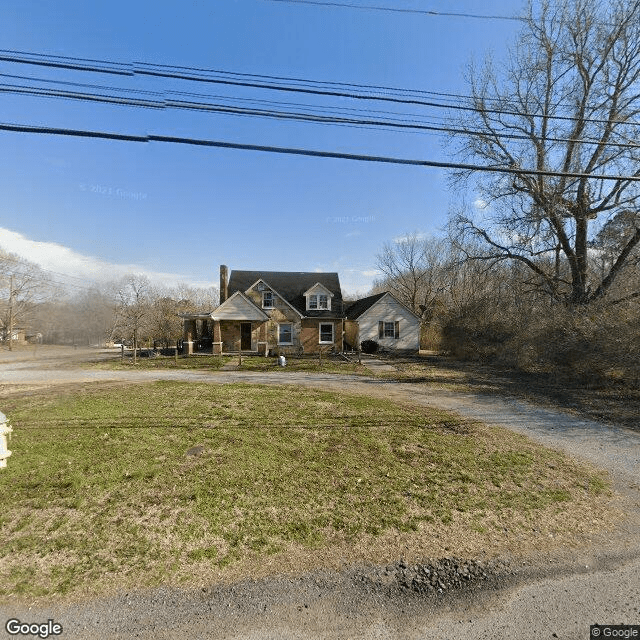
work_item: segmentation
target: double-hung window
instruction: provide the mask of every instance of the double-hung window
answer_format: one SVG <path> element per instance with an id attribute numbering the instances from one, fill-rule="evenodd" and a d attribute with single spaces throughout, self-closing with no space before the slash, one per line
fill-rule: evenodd
<path id="1" fill-rule="evenodd" d="M 284 324 L 278 324 L 278 344 L 293 344 L 293 325 L 289 323 Z"/>
<path id="2" fill-rule="evenodd" d="M 319 342 L 323 344 L 334 343 L 334 327 L 333 323 L 319 323 Z"/>
<path id="3" fill-rule="evenodd" d="M 326 294 L 308 294 L 308 310 L 329 310 L 330 308 L 329 296 Z"/>
<path id="4" fill-rule="evenodd" d="M 399 322 L 397 321 L 387 322 L 389 321 L 379 321 L 378 326 L 378 335 L 379 339 L 385 338 L 389 338 L 400 339 L 400 333 Z"/>
<path id="5" fill-rule="evenodd" d="M 273 292 L 269 291 L 264 291 L 262 295 L 262 306 L 266 309 L 270 309 L 274 308 L 274 296 Z"/>

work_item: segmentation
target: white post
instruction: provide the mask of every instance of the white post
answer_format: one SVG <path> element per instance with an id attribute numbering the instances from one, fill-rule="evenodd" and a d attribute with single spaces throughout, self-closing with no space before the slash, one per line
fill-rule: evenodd
<path id="1" fill-rule="evenodd" d="M 6 416 L 0 411 L 0 468 L 5 468 L 7 465 L 7 458 L 11 455 L 11 451 L 8 450 L 7 439 L 7 435 L 12 432 L 12 428 L 7 423 Z"/>

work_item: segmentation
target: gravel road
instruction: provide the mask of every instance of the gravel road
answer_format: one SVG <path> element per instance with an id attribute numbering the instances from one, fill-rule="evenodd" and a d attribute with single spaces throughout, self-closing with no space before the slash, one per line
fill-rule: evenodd
<path id="1" fill-rule="evenodd" d="M 271 373 L 171 371 L 120 372 L 58 367 L 55 357 L 44 363 L 38 358 L 19 362 L 0 358 L 0 386 L 74 384 L 97 381 L 194 380 L 219 384 L 239 381 L 263 384 L 289 384 L 375 395 L 456 411 L 463 416 L 510 428 L 552 447 L 556 447 L 610 471 L 617 489 L 629 499 L 629 521 L 621 524 L 618 532 L 597 548 L 565 551 L 562 555 L 523 562 L 508 559 L 496 566 L 464 565 L 464 560 L 440 560 L 440 564 L 408 567 L 400 563 L 385 567 L 348 567 L 338 572 L 316 572 L 299 576 L 283 576 L 220 587 L 205 586 L 194 591 L 163 588 L 102 599 L 54 605 L 0 605 L 1 635 L 9 637 L 3 624 L 12 616 L 24 622 L 43 622 L 50 618 L 63 625 L 63 638 L 214 638 L 257 640 L 272 638 L 452 639 L 473 638 L 589 638 L 589 624 L 640 624 L 640 541 L 637 524 L 640 519 L 640 435 L 632 431 L 576 418 L 563 412 L 545 409 L 515 399 L 458 393 L 417 384 L 397 383 L 370 378 L 279 371 Z M 427 588 L 434 572 L 445 588 Z"/>

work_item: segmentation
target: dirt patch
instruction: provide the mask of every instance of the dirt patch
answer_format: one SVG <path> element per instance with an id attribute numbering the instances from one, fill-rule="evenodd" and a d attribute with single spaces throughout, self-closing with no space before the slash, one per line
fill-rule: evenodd
<path id="1" fill-rule="evenodd" d="M 59 382 L 52 381 L 48 383 L 14 384 L 0 383 L 0 398 L 8 400 L 3 405 L 2 409 L 5 414 L 12 406 L 11 400 L 28 397 L 41 397 L 44 395 L 53 395 L 79 393 L 83 392 L 88 388 L 106 390 L 112 389 L 115 391 L 120 388 L 124 388 L 130 386 L 131 382 L 117 381 L 107 381 L 91 383 L 77 382 Z"/>

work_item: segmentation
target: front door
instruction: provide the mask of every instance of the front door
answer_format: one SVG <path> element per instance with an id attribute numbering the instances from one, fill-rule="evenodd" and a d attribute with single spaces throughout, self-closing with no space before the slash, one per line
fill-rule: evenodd
<path id="1" fill-rule="evenodd" d="M 240 326 L 241 346 L 241 350 L 246 351 L 251 350 L 251 322 L 247 323 L 241 323 Z"/>

